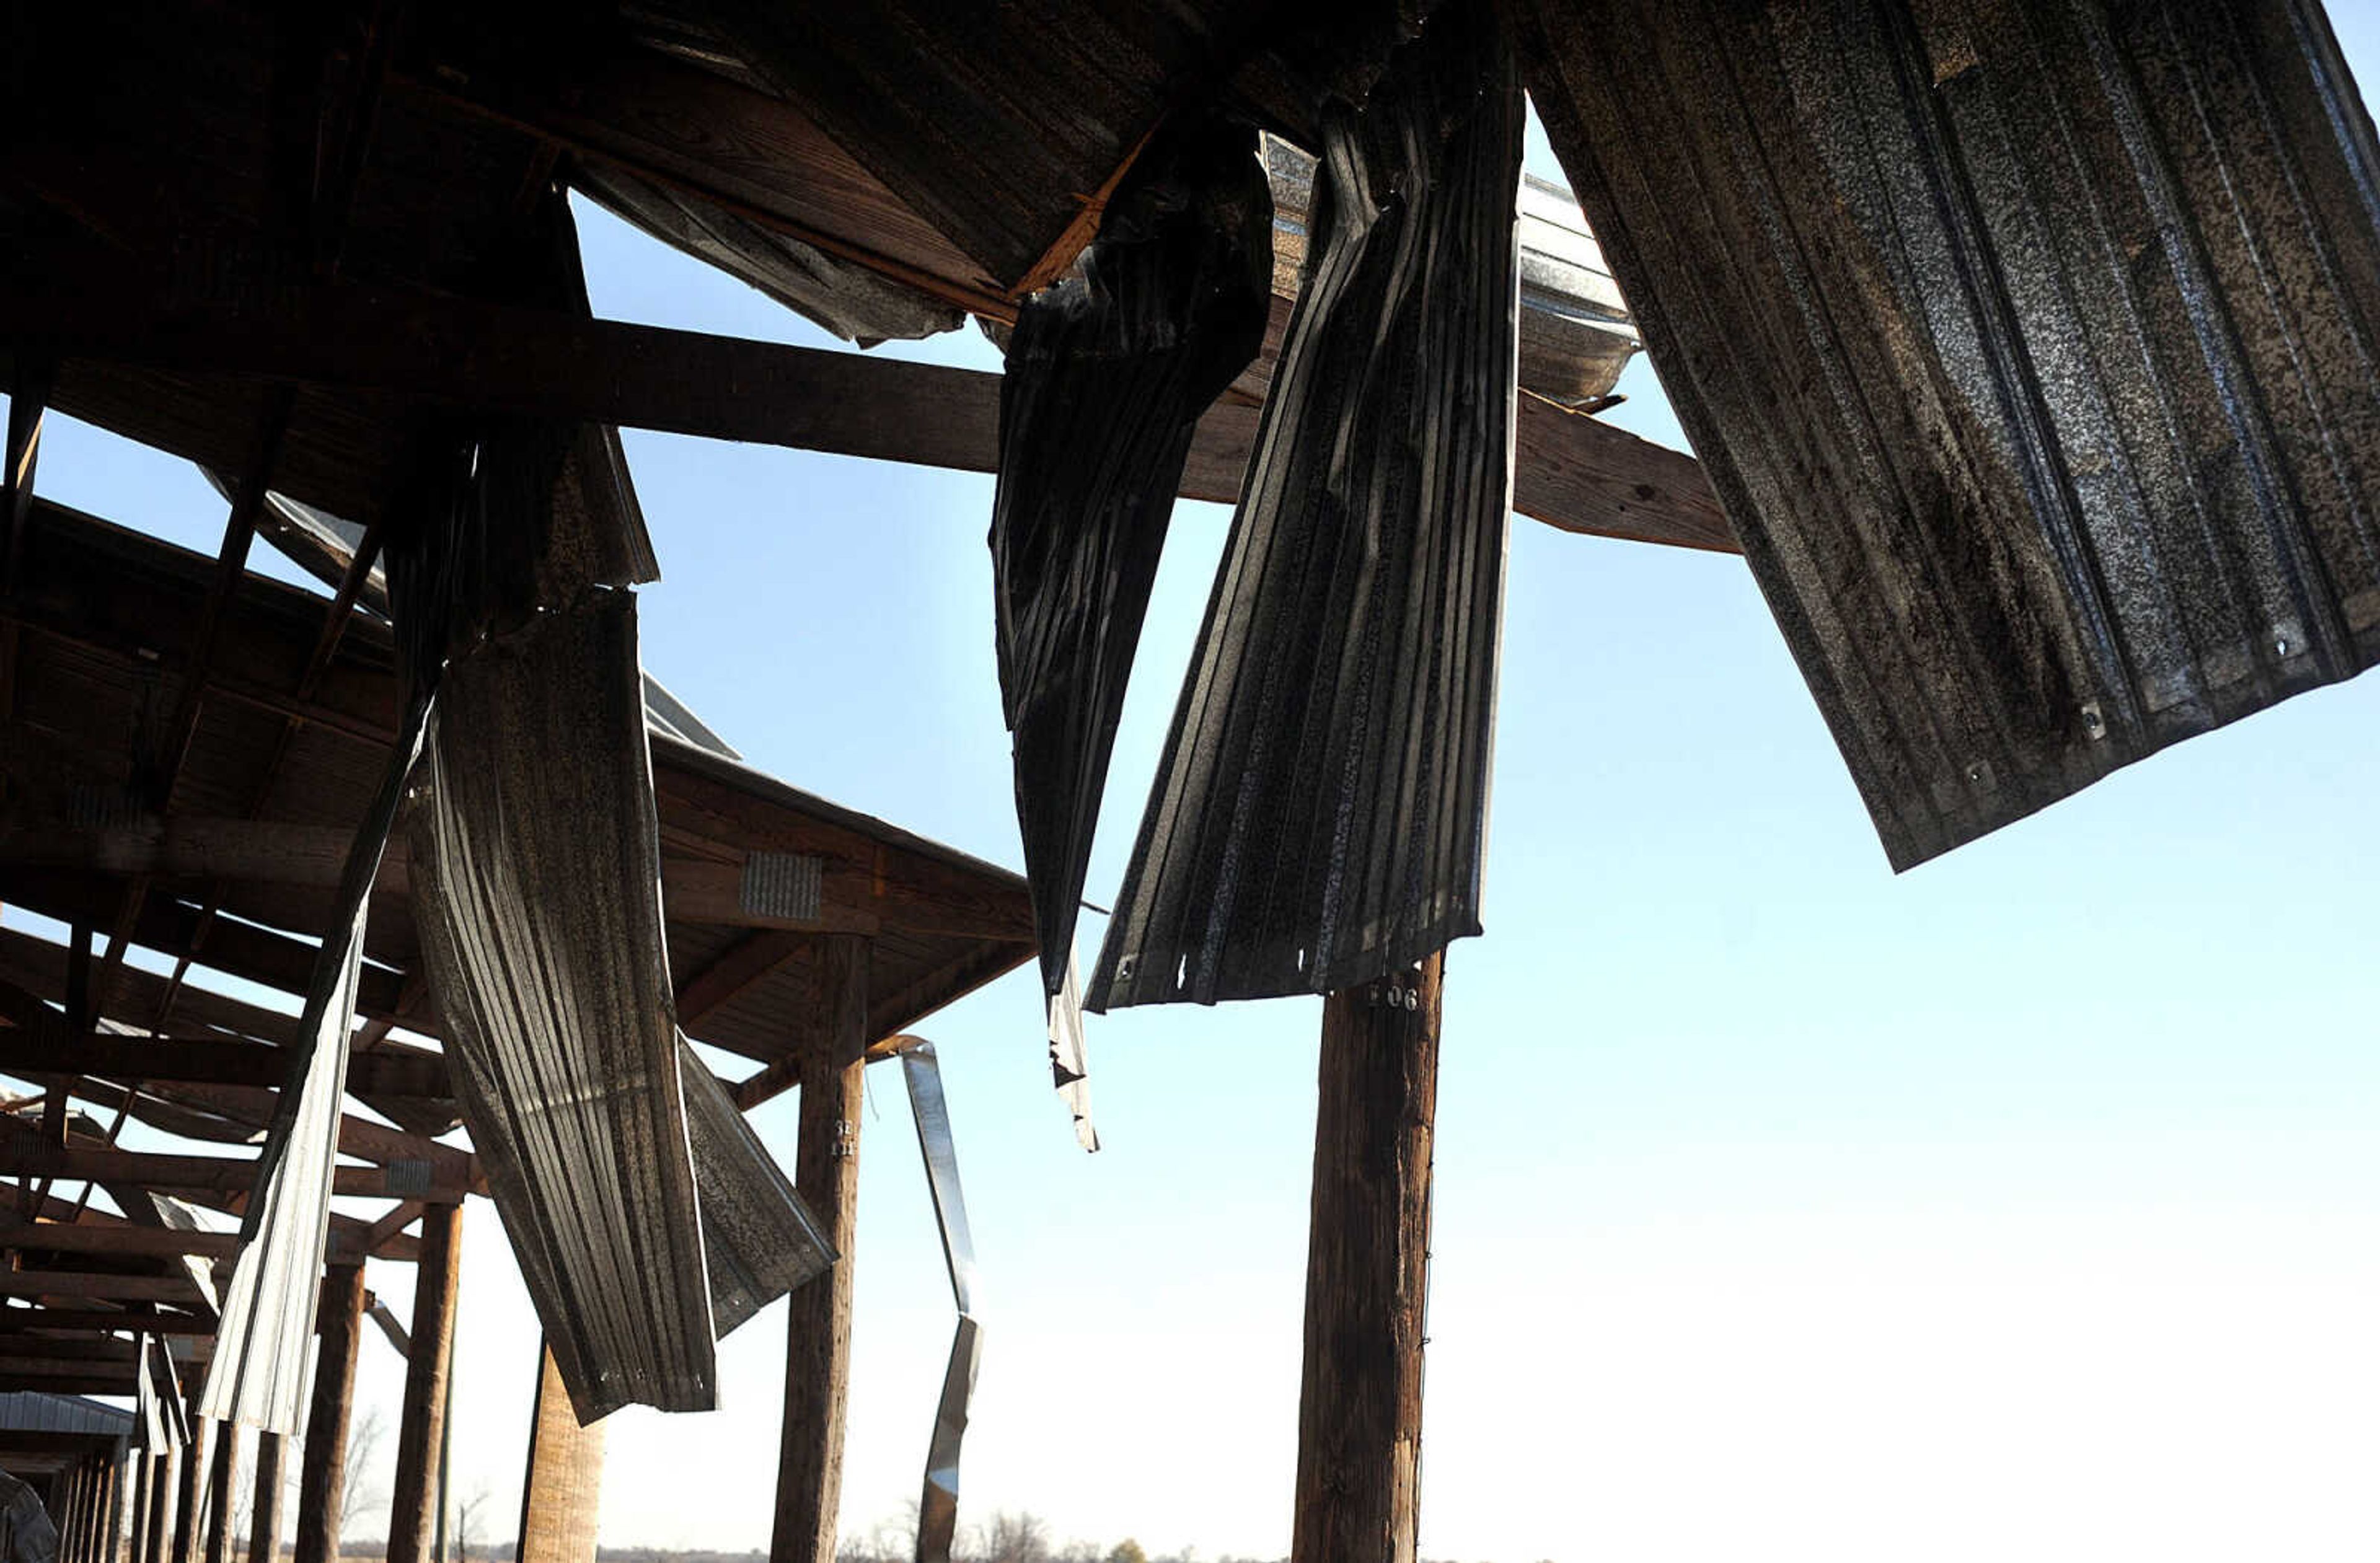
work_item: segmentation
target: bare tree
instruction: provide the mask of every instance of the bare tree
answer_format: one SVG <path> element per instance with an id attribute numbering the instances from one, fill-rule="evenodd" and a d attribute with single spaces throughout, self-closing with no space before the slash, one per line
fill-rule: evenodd
<path id="1" fill-rule="evenodd" d="M 391 1496 L 382 1479 L 377 1457 L 387 1432 L 382 1408 L 373 1404 L 350 1423 L 342 1465 L 341 1532 L 343 1538 L 356 1530 L 358 1522 L 375 1514 L 385 1515 Z"/>
<path id="2" fill-rule="evenodd" d="M 1024 1512 L 998 1510 L 981 1526 L 975 1553 L 976 1563 L 1052 1563 L 1048 1526 L 1037 1516 Z"/>
<path id="3" fill-rule="evenodd" d="M 470 1563 L 475 1547 L 481 1545 L 487 1520 L 488 1489 L 483 1483 L 474 1487 L 470 1494 L 457 1504 L 455 1511 L 454 1533 L 457 1563 Z"/>

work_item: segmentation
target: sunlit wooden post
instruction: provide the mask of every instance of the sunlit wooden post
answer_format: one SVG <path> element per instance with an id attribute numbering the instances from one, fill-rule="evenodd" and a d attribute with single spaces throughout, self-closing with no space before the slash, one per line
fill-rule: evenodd
<path id="1" fill-rule="evenodd" d="M 455 1316 L 460 1205 L 430 1205 L 423 1210 L 409 1350 L 392 1495 L 386 1563 L 422 1563 L 441 1496 L 436 1477 L 437 1455 L 443 1440 Z"/>
<path id="2" fill-rule="evenodd" d="M 320 1336 L 312 1397 L 302 1447 L 295 1548 L 295 1563 L 337 1563 L 344 1501 L 345 1459 L 352 1401 L 357 1350 L 364 1312 L 364 1283 L 360 1264 L 334 1264 L 325 1272 L 318 1326 Z"/>
<path id="3" fill-rule="evenodd" d="M 257 1436 L 248 1555 L 249 1563 L 277 1563 L 285 1505 L 284 1460 L 285 1445 L 284 1436 L 265 1430 Z"/>
<path id="4" fill-rule="evenodd" d="M 606 1436 L 603 1424 L 580 1425 L 550 1350 L 542 1350 L 515 1563 L 594 1563 Z"/>
<path id="5" fill-rule="evenodd" d="M 788 1300 L 788 1341 L 783 1416 L 771 1563 L 833 1563 L 847 1399 L 863 1067 L 868 1038 L 868 941 L 854 935 L 824 939 L 818 961 L 820 996 L 815 1023 L 798 1040 L 801 1077 L 795 1184 L 841 1257 L 828 1275 L 793 1291 Z"/>
<path id="6" fill-rule="evenodd" d="M 1292 1563 L 1415 1563 L 1416 1543 L 1424 1319 L 1427 1293 L 1434 1113 L 1439 1034 L 1442 957 L 1432 957 L 1417 973 L 1332 994 L 1325 1004 L 1312 1193 Z"/>

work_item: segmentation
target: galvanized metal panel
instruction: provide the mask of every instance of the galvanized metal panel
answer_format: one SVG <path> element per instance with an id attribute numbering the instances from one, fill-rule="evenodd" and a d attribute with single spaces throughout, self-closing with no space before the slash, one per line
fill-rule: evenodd
<path id="1" fill-rule="evenodd" d="M 1014 736 L 1014 790 L 1047 995 L 1057 996 L 1063 982 L 1112 745 L 1174 499 L 1198 418 L 1261 348 L 1268 306 L 1267 260 L 1271 202 L 1252 130 L 1219 121 L 1190 121 L 1148 150 L 1117 196 L 1076 276 L 1025 302 L 1010 343 L 1001 400 L 1001 468 L 990 533 L 1001 676 L 1006 720 Z"/>
<path id="2" fill-rule="evenodd" d="M 839 1257 L 814 1218 L 722 1085 L 683 1037 L 678 1048 L 692 1158 L 698 1193 L 715 1337 L 722 1339 L 779 1297 L 823 1274 Z"/>
<path id="3" fill-rule="evenodd" d="M 708 1410 L 716 1402 L 711 1310 L 662 938 L 658 831 L 643 721 L 632 593 L 600 591 L 489 642 L 448 668 L 426 755 L 427 792 L 413 821 L 412 880 L 424 957 L 465 1116 L 550 1346 L 582 1422 L 635 1401 L 670 1410 Z"/>
<path id="4" fill-rule="evenodd" d="M 1455 938 L 1476 933 L 1512 449 L 1517 294 L 1515 225 L 1523 108 L 1514 63 L 1486 3 L 1460 0 L 1438 9 L 1418 39 L 1398 50 L 1361 110 L 1332 109 L 1313 214 L 1309 274 L 1296 307 L 1221 569 L 1117 909 L 1091 984 L 1091 1007 L 1327 991 L 1404 968 Z"/>
<path id="5" fill-rule="evenodd" d="M 1703 0 L 1526 0 L 1514 6 L 1533 94 L 1689 432 L 1898 868 L 1909 866 L 2030 813 L 2162 746 L 2372 665 L 2380 637 L 2380 147 L 2315 0 L 1852 0 L 1822 6 Z"/>

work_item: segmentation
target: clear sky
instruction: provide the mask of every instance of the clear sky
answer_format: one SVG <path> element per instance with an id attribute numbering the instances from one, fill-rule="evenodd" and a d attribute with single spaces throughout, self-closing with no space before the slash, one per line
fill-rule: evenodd
<path id="1" fill-rule="evenodd" d="M 1438 1144 L 1421 1547 L 1439 1559 L 1725 1560 L 2368 1558 L 2380 1549 L 2380 1169 L 2373 804 L 2380 763 L 2380 678 L 2321 691 L 2168 752 L 2033 818 L 1896 878 L 1776 629 L 1739 560 L 1572 537 L 1515 522 L 1485 937 L 1451 953 Z M 1286 1554 L 1318 1002 L 1122 1012 L 1090 1029 L 1100 1155 L 1084 1157 L 1048 1084 L 1036 981 L 1024 970 L 919 1026 L 941 1046 L 979 1260 L 988 1340 L 964 1472 L 963 1517 L 1029 1508 L 1065 1536 L 1218 1557 Z M 1019 862 L 991 642 L 988 479 L 632 432 L 625 442 L 665 573 L 642 597 L 647 665 L 762 769 L 996 861 Z M 953 1315 L 899 1077 L 870 1071 L 844 1530 L 898 1516 L 915 1495 Z M 704 1417 L 624 1412 L 613 1422 L 602 1532 L 611 1544 L 765 1548 L 777 1436 L 783 1309 L 771 1309 L 722 1346 L 726 1407 Z M 526 1436 L 536 1330 L 492 1208 L 473 1203 L 461 1300 L 456 1483 L 510 1536 Z M 1188 503 L 1179 510 L 1121 736 L 1089 898 L 1118 880 L 1229 517 Z M 822 345 L 829 340 L 752 292 L 581 208 L 591 290 L 603 315 Z M 212 551 L 223 505 L 179 464 L 62 425 L 40 471 L 52 496 Z M 1653 377 L 1639 361 L 1615 420 L 1677 443 Z M 2362 2 L 2333 6 L 2351 57 L 2380 73 L 2380 17 Z M 368 1338 L 360 1392 L 394 1421 L 401 1366 Z M 973 332 L 880 352 L 993 367 Z M 791 1161 L 791 1098 L 757 1115 L 763 1136 Z M 370 1281 L 404 1312 L 408 1268 L 375 1264 Z"/>

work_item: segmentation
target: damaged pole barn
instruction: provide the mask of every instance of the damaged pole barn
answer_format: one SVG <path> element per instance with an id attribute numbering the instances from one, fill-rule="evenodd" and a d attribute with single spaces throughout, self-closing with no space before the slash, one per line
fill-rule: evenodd
<path id="1" fill-rule="evenodd" d="M 895 1058 L 907 1077 L 961 1314 L 922 1489 L 920 1563 L 947 1559 L 976 1353 L 970 1245 L 925 1016 L 1014 968 L 1041 976 L 1053 1072 L 1090 1146 L 1082 1011 L 1325 994 L 1293 1553 L 1298 1563 L 1414 1557 L 1439 1013 L 1449 943 L 1479 933 L 1507 527 L 1514 514 L 1566 530 L 1745 556 L 1898 867 L 1949 851 L 2177 741 L 2369 666 L 2380 645 L 2380 146 L 2317 0 L 1426 0 L 933 3 L 160 0 L 128 6 L 13 6 L 0 33 L 0 339 L 8 394 L 0 584 L 0 901 L 67 932 L 0 931 L 0 1466 L 8 1550 L 28 1563 L 225 1563 L 242 1483 L 255 1493 L 249 1557 L 335 1556 L 348 1399 L 368 1315 L 407 1353 L 391 1563 L 440 1552 L 457 1224 L 475 1195 L 495 1206 L 545 1332 L 519 1557 L 589 1559 L 606 1413 L 713 1405 L 716 1338 L 791 1294 L 775 1563 L 832 1558 L 846 1393 L 860 1072 Z M 636 593 L 659 569 L 616 431 L 623 426 L 994 473 L 992 639 L 1012 735 L 1023 874 L 979 862 L 759 773 L 642 671 Z M 1232 503 L 1231 536 L 1102 948 L 1079 975 L 1075 926 L 1123 694 L 1175 496 Z M 862 345 L 980 323 L 1008 355 L 1002 377 L 594 319 L 570 201 L 589 200 Z M 42 428 L 55 412 L 199 464 L 225 497 L 212 560 L 42 497 Z M 1596 419 L 1639 345 L 1657 366 L 1699 463 Z M 1577 195 L 1522 176 L 1525 91 Z M 420 1266 L 409 1321 L 366 1295 L 366 1257 Z M 800 1089 L 790 1172 L 742 1112 Z M 320 581 L 310 592 L 247 571 L 260 539 Z M 122 1149 L 128 1121 L 224 1152 Z M 298 1013 L 229 996 L 207 973 L 286 995 Z M 281 1514 L 285 1440 L 303 1434 L 295 1515 Z M 722 1080 L 687 1039 L 749 1061 Z"/>

